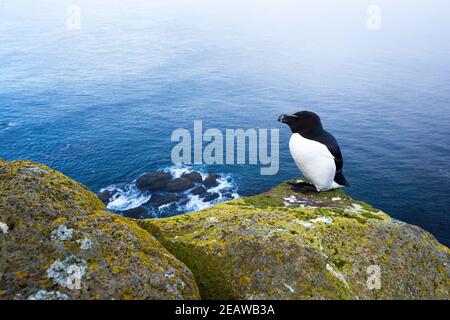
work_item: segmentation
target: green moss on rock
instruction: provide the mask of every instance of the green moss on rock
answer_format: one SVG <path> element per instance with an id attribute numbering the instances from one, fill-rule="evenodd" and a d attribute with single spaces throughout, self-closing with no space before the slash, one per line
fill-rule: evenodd
<path id="1" fill-rule="evenodd" d="M 55 298 L 82 299 L 199 299 L 199 292 L 190 270 L 166 250 L 155 238 L 132 221 L 107 211 L 102 202 L 84 186 L 45 166 L 28 161 L 0 162 L 0 222 L 7 228 L 6 232 L 0 231 L 0 299 L 51 299 Z M 81 278 L 77 287 L 76 283 L 77 277 Z"/>
<path id="2" fill-rule="evenodd" d="M 229 201 L 200 212 L 162 219 L 150 219 L 138 221 L 139 225 L 157 237 L 164 246 L 191 269 L 199 286 L 202 297 L 208 299 L 432 299 L 449 299 L 449 249 L 439 244 L 432 235 L 417 227 L 391 219 L 388 215 L 364 203 L 353 200 L 340 190 L 329 192 L 300 194 L 293 192 L 288 184 L 284 183 L 268 192 L 256 196 Z M 367 284 L 374 279 L 374 266 L 380 270 L 381 288 L 375 289 Z"/>

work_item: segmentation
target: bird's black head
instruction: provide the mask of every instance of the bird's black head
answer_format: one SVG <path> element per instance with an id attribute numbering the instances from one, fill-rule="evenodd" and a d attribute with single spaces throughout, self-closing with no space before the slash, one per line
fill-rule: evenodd
<path id="1" fill-rule="evenodd" d="M 278 121 L 282 123 L 287 124 L 293 133 L 298 133 L 304 136 L 313 136 L 321 133 L 323 129 L 320 118 L 317 114 L 309 111 L 303 111 L 290 115 L 283 114 L 279 116 Z"/>

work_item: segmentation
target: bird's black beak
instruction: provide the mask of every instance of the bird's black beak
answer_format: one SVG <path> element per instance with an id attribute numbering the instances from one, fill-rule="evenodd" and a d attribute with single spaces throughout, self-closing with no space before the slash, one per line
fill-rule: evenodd
<path id="1" fill-rule="evenodd" d="M 298 118 L 296 115 L 289 115 L 283 114 L 278 117 L 278 121 L 285 124 L 289 124 L 288 125 L 293 122 Z"/>
<path id="2" fill-rule="evenodd" d="M 285 114 L 283 114 L 278 117 L 278 121 L 282 123 L 287 123 L 286 121 L 288 118 L 289 117 Z"/>

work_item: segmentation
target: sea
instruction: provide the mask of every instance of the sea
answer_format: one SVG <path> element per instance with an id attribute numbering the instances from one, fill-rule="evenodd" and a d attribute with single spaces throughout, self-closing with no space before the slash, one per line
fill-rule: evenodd
<path id="1" fill-rule="evenodd" d="M 165 171 L 176 174 L 198 170 L 204 175 L 212 172 L 221 174 L 219 197 L 209 204 L 192 202 L 177 209 L 177 214 L 187 214 L 223 200 L 223 195 L 248 196 L 268 190 L 286 179 L 301 176 L 288 151 L 289 129 L 276 121 L 280 114 L 308 110 L 319 113 L 325 128 L 339 141 L 344 158 L 344 173 L 352 186 L 344 190 L 354 198 L 367 202 L 400 220 L 417 225 L 432 233 L 443 244 L 450 245 L 450 19 L 450 1 L 372 1 L 290 0 L 272 1 L 132 0 L 128 1 L 0 0 L 0 157 L 7 160 L 28 159 L 45 164 L 86 185 L 95 192 L 109 188 L 119 188 L 121 192 L 112 207 L 118 211 L 139 206 L 148 196 L 133 188 L 135 179 L 146 172 Z M 260 174 L 260 165 L 240 164 L 176 166 L 171 159 L 171 151 L 175 144 L 170 137 L 174 130 L 182 128 L 192 131 L 195 120 L 201 120 L 205 129 L 280 129 L 280 166 L 277 175 L 265 176 Z"/>

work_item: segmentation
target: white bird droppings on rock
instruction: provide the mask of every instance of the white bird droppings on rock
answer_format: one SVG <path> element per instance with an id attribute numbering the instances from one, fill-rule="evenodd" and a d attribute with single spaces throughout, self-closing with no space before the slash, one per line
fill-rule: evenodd
<path id="1" fill-rule="evenodd" d="M 51 240 L 56 241 L 67 241 L 72 239 L 73 231 L 73 229 L 70 229 L 65 226 L 66 225 L 61 224 L 53 231 L 52 232 L 50 236 Z"/>
<path id="2" fill-rule="evenodd" d="M 0 230 L 1 230 L 3 234 L 7 234 L 9 229 L 8 225 L 6 223 L 0 222 Z"/>
<path id="3" fill-rule="evenodd" d="M 290 203 L 295 203 L 297 202 L 297 198 L 294 196 L 292 195 L 289 197 L 284 198 L 284 200 Z"/>
<path id="4" fill-rule="evenodd" d="M 318 217 L 309 221 L 312 223 L 317 223 L 319 222 L 324 223 L 328 225 L 331 225 L 332 223 L 332 219 L 327 217 L 320 216 Z"/>
<path id="5" fill-rule="evenodd" d="M 209 216 L 208 221 L 212 223 L 217 223 L 219 221 L 217 217 L 210 217 Z"/>
<path id="6" fill-rule="evenodd" d="M 304 207 L 306 206 L 293 195 L 292 195 L 289 197 L 284 198 L 284 204 L 285 206 L 289 206 L 295 204 L 300 204 L 300 207 Z"/>
<path id="7" fill-rule="evenodd" d="M 308 229 L 313 228 L 314 228 L 314 227 L 313 223 L 302 221 L 299 223 L 304 226 L 304 227 Z"/>
<path id="8" fill-rule="evenodd" d="M 351 212 L 357 212 L 362 210 L 363 208 L 360 204 L 354 203 L 352 203 L 351 207 L 350 207 L 345 210 L 347 210 Z"/>
<path id="9" fill-rule="evenodd" d="M 45 170 L 41 168 L 37 167 L 32 167 L 27 170 L 34 173 L 42 173 L 46 174 L 49 173 Z"/>

